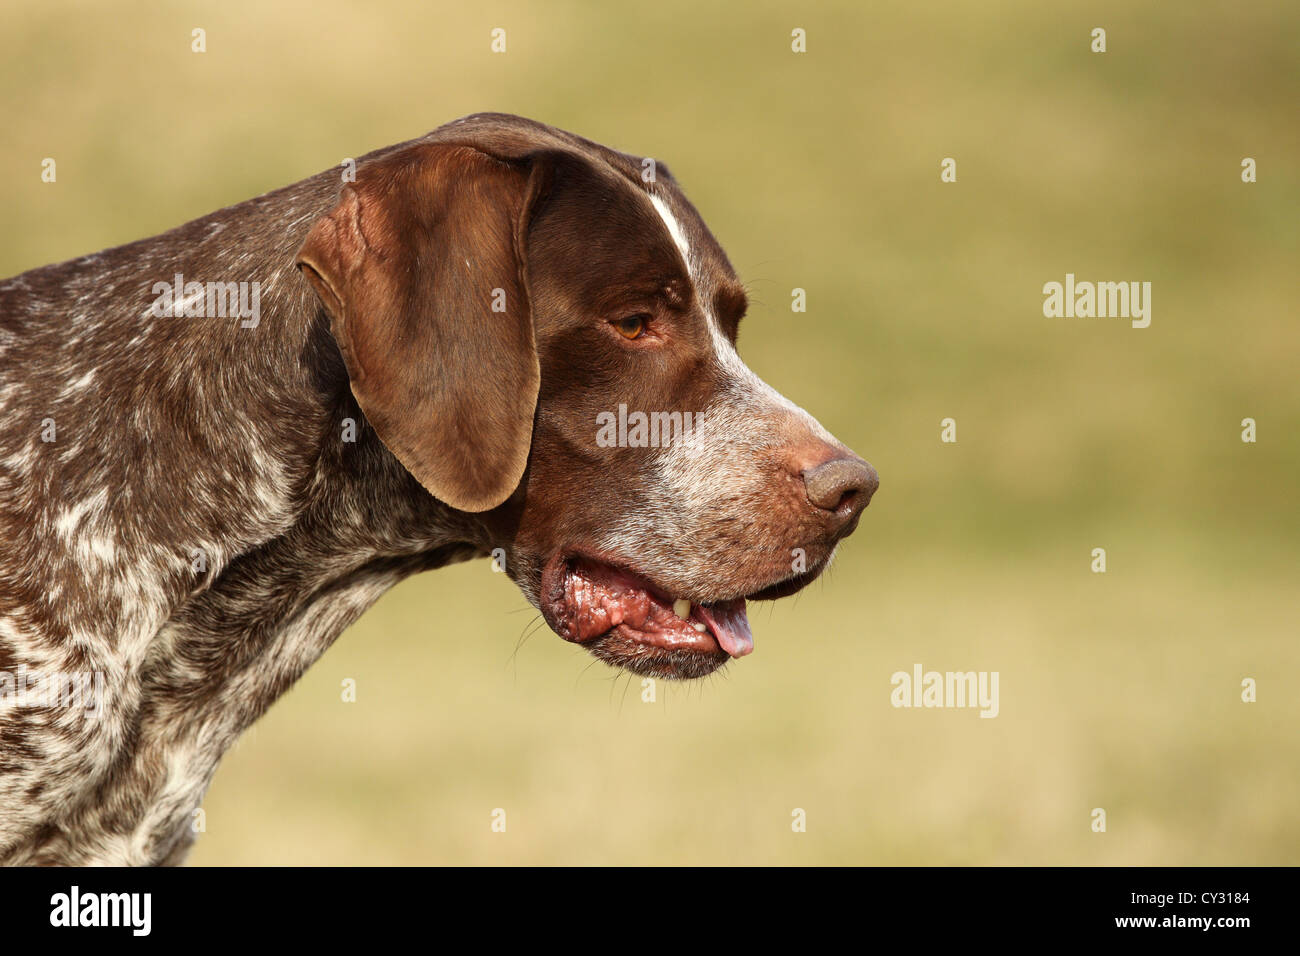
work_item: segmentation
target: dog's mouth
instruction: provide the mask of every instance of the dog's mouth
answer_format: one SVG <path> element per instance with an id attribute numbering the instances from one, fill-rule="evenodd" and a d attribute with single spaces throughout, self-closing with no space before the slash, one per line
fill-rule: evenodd
<path id="1" fill-rule="evenodd" d="M 688 679 L 709 674 L 731 659 L 747 656 L 755 645 L 747 616 L 747 598 L 770 599 L 798 590 L 814 573 L 764 589 L 750 596 L 709 602 L 696 602 L 670 595 L 631 569 L 583 557 L 553 559 L 543 575 L 542 609 L 549 625 L 564 639 L 584 646 L 597 658 L 639 674 L 670 679 Z"/>

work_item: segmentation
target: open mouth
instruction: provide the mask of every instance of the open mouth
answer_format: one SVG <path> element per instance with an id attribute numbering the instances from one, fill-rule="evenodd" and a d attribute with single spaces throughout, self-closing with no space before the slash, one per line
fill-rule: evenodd
<path id="1" fill-rule="evenodd" d="M 701 603 L 669 595 L 633 570 L 584 557 L 554 558 L 543 577 L 543 610 L 549 624 L 563 639 L 580 644 L 602 660 L 642 675 L 685 680 L 709 674 L 732 658 L 743 657 L 753 651 L 754 643 L 747 615 L 745 597 Z M 751 596 L 763 598 L 782 596 L 770 588 Z"/>

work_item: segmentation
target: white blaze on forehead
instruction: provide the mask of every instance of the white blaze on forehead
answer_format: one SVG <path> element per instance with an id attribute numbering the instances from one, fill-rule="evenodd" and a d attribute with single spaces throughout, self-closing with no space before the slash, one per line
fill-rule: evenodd
<path id="1" fill-rule="evenodd" d="M 679 251 L 687 267 L 692 283 L 696 282 L 696 272 L 695 265 L 692 261 L 690 246 L 679 221 L 661 196 L 651 193 L 649 199 L 662 220 Z M 738 355 L 722 334 L 715 317 L 710 309 L 701 300 L 701 303 L 720 364 L 725 366 L 740 362 Z"/>
<path id="2" fill-rule="evenodd" d="M 691 260 L 689 244 L 679 222 L 661 197 L 652 193 L 649 198 L 653 206 L 663 221 L 689 270 L 693 273 L 694 271 L 691 267 Z"/>
<path id="3" fill-rule="evenodd" d="M 687 268 L 692 284 L 696 282 L 696 265 L 692 260 L 690 245 L 679 222 L 661 196 L 651 193 L 649 199 L 662 220 L 679 251 Z M 701 299 L 701 303 L 719 359 L 724 365 L 728 363 L 727 350 L 735 357 L 735 352 L 722 334 L 712 310 Z"/>
<path id="4" fill-rule="evenodd" d="M 734 381 L 746 383 L 750 397 L 760 407 L 774 407 L 803 416 L 826 438 L 830 437 L 811 416 L 771 387 L 746 366 L 732 343 L 723 332 L 713 311 L 700 299 L 719 366 L 728 371 Z M 690 245 L 679 221 L 661 196 L 649 192 L 649 198 L 679 250 L 688 269 L 692 283 L 697 282 L 696 265 L 692 260 Z"/>

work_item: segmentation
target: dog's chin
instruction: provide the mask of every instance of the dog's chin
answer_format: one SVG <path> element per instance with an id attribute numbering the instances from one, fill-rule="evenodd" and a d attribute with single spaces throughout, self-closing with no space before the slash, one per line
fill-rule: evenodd
<path id="1" fill-rule="evenodd" d="M 625 632 L 622 627 L 612 629 L 601 636 L 585 641 L 582 645 L 591 655 L 605 663 L 628 671 L 639 676 L 668 680 L 690 680 L 707 676 L 721 668 L 732 658 L 722 650 L 667 649 L 644 643 L 638 636 Z"/>
<path id="2" fill-rule="evenodd" d="M 540 606 L 548 626 L 563 639 L 583 646 L 597 659 L 641 676 L 673 680 L 688 680 L 710 675 L 732 659 L 745 656 L 754 649 L 747 613 L 748 600 L 773 600 L 794 594 L 817 578 L 828 562 L 821 562 L 809 571 L 769 584 L 743 597 L 720 597 L 716 600 L 690 601 L 672 596 L 629 566 L 574 554 L 555 556 L 545 567 L 540 584 Z"/>

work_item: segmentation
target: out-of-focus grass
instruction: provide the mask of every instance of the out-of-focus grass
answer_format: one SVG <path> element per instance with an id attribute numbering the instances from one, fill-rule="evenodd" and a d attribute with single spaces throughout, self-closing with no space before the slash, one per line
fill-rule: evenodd
<path id="1" fill-rule="evenodd" d="M 963 5 L 622 4 L 365 5 L 327 2 L 292 11 L 251 4 L 45 4 L 6 11 L 0 63 L 6 222 L 0 253 L 5 275 L 149 234 L 480 109 L 519 112 L 669 163 L 728 250 L 756 300 L 741 339 L 749 363 L 880 468 L 884 486 L 824 585 L 754 614 L 758 652 L 704 685 L 660 688 L 656 704 L 544 630 L 515 647 L 534 615 L 507 581 L 479 562 L 410 580 L 379 603 L 235 749 L 217 774 L 194 863 L 479 862 L 1300 863 L 1296 569 L 1300 559 L 1297 228 L 1300 11 L 1292 4 L 1040 4 L 1025 2 Z M 938 670 L 1000 670 L 1001 716 L 890 708 L 889 676 L 918 662 Z M 1152 281 L 1153 324 L 1043 318 L 1041 286 L 1069 272 L 1085 279 Z M 1239 182 L 1241 157 L 1258 159 L 1260 183 Z M 1092 27 L 1108 29 L 1108 54 L 1087 51 Z M 1108 574 L 1089 573 L 1091 548 L 1108 548 Z M 939 444 L 939 421 L 957 419 L 959 444 Z M 808 29 L 809 53 L 788 52 L 792 27 Z M 489 53 L 489 30 L 507 28 L 508 54 Z M 1241 678 L 1259 680 L 1259 703 L 1239 702 Z M 58 159 L 58 184 L 38 181 L 42 157 Z M 958 183 L 938 182 L 942 157 L 958 159 Z M 207 29 L 209 53 L 188 52 L 192 27 Z M 1245 416 L 1259 421 L 1258 445 L 1237 440 Z M 809 313 L 788 311 L 794 286 L 808 289 Z M 1089 831 L 1091 808 L 1107 808 L 1108 833 Z M 808 811 L 808 833 L 790 832 L 792 808 Z M 358 681 L 358 703 L 340 703 L 339 683 Z M 508 833 L 489 832 L 495 807 L 507 809 Z"/>

